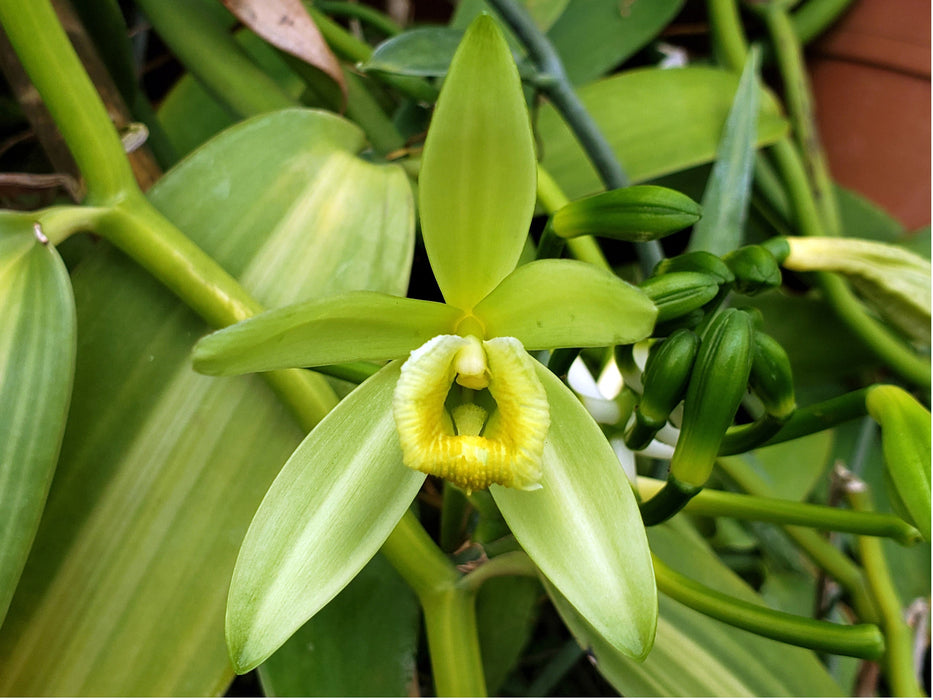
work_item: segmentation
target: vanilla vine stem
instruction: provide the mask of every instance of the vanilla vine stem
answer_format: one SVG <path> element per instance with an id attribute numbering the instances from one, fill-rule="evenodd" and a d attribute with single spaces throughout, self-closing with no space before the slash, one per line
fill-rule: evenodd
<path id="1" fill-rule="evenodd" d="M 606 189 L 622 188 L 630 184 L 628 177 L 615 155 L 612 147 L 577 95 L 564 69 L 561 59 L 548 39 L 538 28 L 525 9 L 513 0 L 488 0 L 490 4 L 521 40 L 540 73 L 535 86 L 545 93 L 572 131 L 596 169 Z M 656 241 L 635 243 L 643 273 L 647 276 L 664 256 L 660 244 Z"/>
<path id="2" fill-rule="evenodd" d="M 833 273 L 813 273 L 829 305 L 837 315 L 876 355 L 902 377 L 922 387 L 931 387 L 931 370 L 929 359 L 918 356 L 883 325 L 870 316 L 843 279 Z M 818 183 L 814 188 L 808 173 L 807 164 L 790 136 L 785 136 L 768 149 L 786 189 L 792 212 L 800 233 L 809 236 L 833 235 L 838 229 L 838 215 L 835 210 L 835 199 L 832 195 L 828 171 L 818 151 L 812 151 L 810 156 L 823 165 L 816 165 Z M 767 0 L 761 6 L 755 5 L 756 11 L 772 13 L 770 28 L 782 53 L 782 78 L 791 91 L 795 127 L 802 124 L 805 131 L 812 129 L 812 112 L 808 107 L 807 82 L 800 56 L 799 41 L 792 22 L 788 22 L 780 0 Z M 741 71 L 744 64 L 747 44 L 739 17 L 736 0 L 707 0 L 714 43 L 727 67 L 736 72 Z M 847 3 L 839 0 L 823 1 L 819 18 L 820 22 L 842 11 Z"/>
<path id="3" fill-rule="evenodd" d="M 87 183 L 87 217 L 82 219 L 75 208 L 47 210 L 44 220 L 55 240 L 85 227 L 107 238 L 166 286 L 213 327 L 222 327 L 256 314 L 263 308 L 238 282 L 153 207 L 138 188 L 118 136 L 95 89 L 66 36 L 48 0 L 6 0 L 0 3 L 0 20 L 18 56 L 60 130 Z M 436 684 L 442 694 L 470 696 L 485 694 L 483 670 L 479 657 L 473 593 L 455 586 L 459 574 L 409 511 L 390 535 L 383 548 L 387 558 L 418 594 L 424 608 Z M 301 370 L 284 370 L 263 374 L 305 429 L 310 429 L 336 402 L 337 398 L 321 375 Z"/>

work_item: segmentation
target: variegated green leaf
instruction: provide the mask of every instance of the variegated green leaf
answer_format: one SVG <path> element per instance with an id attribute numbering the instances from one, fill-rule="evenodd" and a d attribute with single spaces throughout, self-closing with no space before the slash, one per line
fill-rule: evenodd
<path id="1" fill-rule="evenodd" d="M 657 313 L 655 306 L 644 293 L 611 273 L 582 262 L 567 260 L 541 260 L 518 267 L 475 307 L 475 315 L 484 323 L 487 337 L 510 336 L 518 338 L 528 350 L 559 347 L 585 347 L 632 343 L 642 339 L 651 333 Z"/>
<path id="2" fill-rule="evenodd" d="M 54 248 L 38 239 L 27 216 L 11 215 L 0 218 L 0 624 L 6 613 L 38 528 L 61 445 L 71 392 L 75 357 L 75 315 L 73 294 L 67 271 Z"/>
<path id="3" fill-rule="evenodd" d="M 75 388 L 61 456 L 36 542 L 0 636 L 0 692 L 8 695 L 197 696 L 222 694 L 233 676 L 222 628 L 227 589 L 239 545 L 265 490 L 305 434 L 259 377 L 210 378 L 196 374 L 190 367 L 191 345 L 209 329 L 138 266 L 101 242 L 73 273 L 79 332 Z M 275 306 L 357 288 L 404 294 L 413 243 L 411 197 L 396 168 L 370 164 L 352 155 L 365 144 L 359 128 L 330 114 L 290 109 L 248 121 L 219 136 L 166 175 L 149 194 L 156 205 L 266 305 Z"/>
<path id="4" fill-rule="evenodd" d="M 632 181 L 640 182 L 713 160 L 738 83 L 738 77 L 724 70 L 697 66 L 677 69 L 640 69 L 624 72 L 582 87 L 578 93 L 585 106 L 597 122 Z M 601 191 L 603 187 L 597 174 L 569 129 L 555 110 L 546 105 L 540 111 L 536 127 L 542 144 L 542 164 L 571 199 Z M 787 131 L 787 124 L 780 115 L 776 100 L 768 93 L 764 93 L 758 118 L 756 142 L 759 146 L 772 143 Z"/>
<path id="5" fill-rule="evenodd" d="M 626 655 L 642 659 L 653 645 L 657 616 L 657 593 L 644 527 L 632 489 L 614 453 L 599 428 L 570 390 L 542 366 L 538 374 L 547 392 L 551 410 L 551 423 L 545 448 L 540 490 L 525 492 L 494 486 L 490 490 L 513 534 L 544 575 L 613 648 Z"/>
<path id="6" fill-rule="evenodd" d="M 410 299 L 371 292 L 352 292 L 340 296 L 311 301 L 266 312 L 206 337 L 196 345 L 193 357 L 195 369 L 206 374 L 235 374 L 293 367 L 308 367 L 352 361 L 399 359 L 437 335 L 453 332 L 456 321 L 464 314 L 457 309 L 440 303 Z"/>
<path id="7" fill-rule="evenodd" d="M 384 368 L 348 396 L 315 428 L 290 458 L 267 493 L 248 530 L 234 568 L 227 608 L 227 640 L 236 670 L 243 673 L 265 660 L 313 615 L 335 596 L 380 548 L 417 493 L 426 475 L 404 467 L 392 410 L 392 397 L 399 375 L 399 361 Z"/>
<path id="8" fill-rule="evenodd" d="M 591 653 L 596 668 L 621 694 L 629 696 L 717 697 L 837 696 L 843 694 L 814 653 L 760 637 L 713 620 L 662 595 L 656 643 L 644 662 L 636 662 L 619 653 L 548 583 L 549 592 L 559 612 L 579 643 Z M 685 574 L 719 590 L 752 602 L 758 600 L 756 594 L 715 556 L 706 543 L 689 525 L 677 518 L 669 523 L 648 529 L 652 550 L 672 562 Z"/>
<path id="9" fill-rule="evenodd" d="M 426 139 L 419 182 L 419 206 L 425 247 L 444 299 L 450 304 L 469 311 L 515 267 L 524 244 L 535 203 L 536 164 L 531 128 L 519 78 L 511 53 L 494 19 L 483 14 L 471 24 L 451 64 Z"/>

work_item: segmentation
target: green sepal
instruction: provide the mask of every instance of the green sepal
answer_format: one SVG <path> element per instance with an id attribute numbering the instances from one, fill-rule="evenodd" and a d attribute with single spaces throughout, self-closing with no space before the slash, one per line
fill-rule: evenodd
<path id="1" fill-rule="evenodd" d="M 359 291 L 288 306 L 266 312 L 202 338 L 195 347 L 193 354 L 194 369 L 205 374 L 228 375 L 295 367 L 304 367 L 360 361 L 375 361 L 401 358 L 436 335 L 452 332 L 455 323 L 463 314 L 456 309 L 440 303 L 410 299 L 375 292 Z"/>
<path id="2" fill-rule="evenodd" d="M 489 489 L 514 535 L 543 574 L 602 637 L 617 650 L 634 658 L 644 658 L 652 648 L 657 618 L 657 593 L 644 529 L 632 489 L 614 453 L 599 428 L 571 391 L 544 367 L 537 372 L 549 397 L 552 419 L 544 454 L 542 489 L 527 492 L 495 486 Z"/>
<path id="3" fill-rule="evenodd" d="M 265 496 L 242 543 L 230 586 L 226 619 L 226 637 L 234 670 L 242 674 L 263 662 L 303 624 L 335 596 L 356 575 L 381 546 L 412 502 L 426 476 L 404 466 L 390 404 L 402 363 L 393 362 L 351 393 L 312 431 L 291 456 Z"/>
<path id="4" fill-rule="evenodd" d="M 515 267 L 523 248 L 536 199 L 536 163 L 531 128 L 518 73 L 510 51 L 493 17 L 482 14 L 471 24 L 451 64 L 426 138 L 419 182 L 419 199 L 424 246 L 445 301 L 468 311 L 487 294 Z"/>
<path id="5" fill-rule="evenodd" d="M 638 286 L 658 307 L 658 323 L 664 322 L 684 316 L 713 300 L 720 291 L 720 281 L 714 276 L 704 272 L 682 271 L 664 273 L 650 277 Z"/>
<path id="6" fill-rule="evenodd" d="M 626 241 L 645 241 L 658 239 L 692 225 L 700 219 L 701 207 L 689 197 L 675 190 L 660 186 L 640 185 L 609 191 L 574 201 L 554 213 L 551 224 L 555 233 L 564 238 L 571 238 L 582 235 L 594 235 Z"/>
<path id="7" fill-rule="evenodd" d="M 518 267 L 475 307 L 474 314 L 484 324 L 486 337 L 508 336 L 517 337 L 528 350 L 547 349 L 561 347 L 596 347 L 632 343 L 647 337 L 653 329 L 657 312 L 653 303 L 643 292 L 610 273 L 583 262 L 547 259 L 537 261 Z"/>
<path id="8" fill-rule="evenodd" d="M 783 347 L 771 336 L 756 330 L 753 339 L 753 355 L 749 381 L 750 388 L 761 400 L 767 413 L 781 421 L 787 420 L 794 412 L 796 408 L 795 392 L 792 371 L 789 358 Z"/>
<path id="9" fill-rule="evenodd" d="M 76 340 L 75 303 L 68 273 L 56 250 L 46 243 L 41 242 L 33 232 L 32 217 L 4 212 L 0 227 L 0 623 L 5 617 L 38 528 L 58 458 L 70 401 L 75 362 Z"/>
<path id="10" fill-rule="evenodd" d="M 931 414 L 919 402 L 901 388 L 891 385 L 878 385 L 870 389 L 866 397 L 866 407 L 870 415 L 881 426 L 883 452 L 886 465 L 886 473 L 894 490 L 895 500 L 900 502 L 909 519 L 921 532 L 928 542 L 931 538 Z"/>
<path id="11" fill-rule="evenodd" d="M 666 339 L 651 348 L 643 376 L 644 391 L 635 411 L 636 420 L 625 439 L 626 445 L 633 450 L 644 449 L 664 425 L 672 410 L 683 398 L 687 388 L 700 340 L 694 332 L 688 329 L 679 329 Z"/>
<path id="12" fill-rule="evenodd" d="M 735 279 L 733 272 L 720 257 L 706 251 L 693 251 L 660 261 L 653 271 L 653 276 L 676 272 L 699 272 L 707 274 L 716 278 L 720 284 L 732 284 Z"/>
<path id="13" fill-rule="evenodd" d="M 779 266 L 773 255 L 767 248 L 756 245 L 750 245 L 734 250 L 723 256 L 722 260 L 726 263 L 735 276 L 735 290 L 746 295 L 754 295 L 780 286 L 782 278 Z"/>
<path id="14" fill-rule="evenodd" d="M 680 483 L 690 487 L 702 487 L 710 475 L 721 441 L 732 421 L 746 391 L 752 360 L 752 323 L 748 314 L 738 309 L 726 309 L 716 315 L 701 335 L 701 343 L 684 402 L 684 412 L 681 430 L 670 466 L 670 475 Z"/>

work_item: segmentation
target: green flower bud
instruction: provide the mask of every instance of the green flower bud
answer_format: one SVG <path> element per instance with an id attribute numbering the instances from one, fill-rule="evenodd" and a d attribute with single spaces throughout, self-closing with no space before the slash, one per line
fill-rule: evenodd
<path id="1" fill-rule="evenodd" d="M 702 487 L 709 477 L 723 437 L 731 424 L 747 387 L 752 361 L 752 346 L 753 330 L 751 320 L 747 313 L 737 309 L 726 309 L 716 314 L 702 334 L 700 346 L 685 398 L 683 423 L 670 468 L 672 477 L 683 484 L 696 487 Z"/>
<path id="2" fill-rule="evenodd" d="M 723 260 L 734 274 L 736 290 L 742 294 L 753 295 L 779 286 L 782 279 L 780 269 L 773 255 L 764 246 L 750 245 L 737 249 L 723 256 Z"/>
<path id="3" fill-rule="evenodd" d="M 717 256 L 706 251 L 693 251 L 660 261 L 653 271 L 652 275 L 657 276 L 668 273 L 685 271 L 694 272 L 701 272 L 715 277 L 720 284 L 732 284 L 734 280 L 734 274 L 726 264 Z"/>
<path id="4" fill-rule="evenodd" d="M 551 223 L 554 233 L 566 239 L 582 235 L 596 235 L 626 241 L 645 241 L 657 239 L 693 225 L 701 216 L 701 206 L 685 195 L 672 189 L 656 186 L 642 185 L 613 190 L 574 201 L 557 211 L 553 216 Z"/>
<path id="5" fill-rule="evenodd" d="M 683 271 L 685 272 L 672 272 L 653 276 L 641 283 L 640 287 L 658 308 L 657 322 L 662 322 L 683 316 L 711 301 L 718 294 L 720 286 L 717 278 L 705 273 Z"/>
<path id="6" fill-rule="evenodd" d="M 894 501 L 907 519 L 920 530 L 927 542 L 931 540 L 931 414 L 916 399 L 899 387 L 888 385 L 878 385 L 870 389 L 866 397 L 866 407 L 869 414 L 881 426 L 883 452 L 886 465 L 886 475 Z"/>
<path id="7" fill-rule="evenodd" d="M 643 377 L 644 390 L 635 412 L 635 422 L 626 437 L 626 445 L 633 450 L 644 449 L 665 424 L 670 413 L 683 398 L 687 388 L 700 340 L 692 330 L 681 329 L 654 346 L 650 352 Z"/>
<path id="8" fill-rule="evenodd" d="M 781 421 L 786 421 L 796 409 L 795 395 L 792 372 L 789 359 L 783 347 L 772 337 L 759 331 L 754 332 L 752 365 L 749 380 L 750 389 L 761 399 L 767 413 Z"/>

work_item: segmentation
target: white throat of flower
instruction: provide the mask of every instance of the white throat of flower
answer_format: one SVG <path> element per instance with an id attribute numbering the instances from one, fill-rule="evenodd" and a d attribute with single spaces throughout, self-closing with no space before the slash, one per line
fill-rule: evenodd
<path id="1" fill-rule="evenodd" d="M 500 336 L 483 342 L 474 336 L 442 335 L 432 339 L 414 351 L 403 365 L 393 400 L 393 410 L 405 464 L 411 468 L 446 479 L 469 493 L 496 484 L 526 490 L 540 488 L 541 465 L 545 439 L 549 425 L 549 407 L 544 389 L 537 376 L 534 363 L 518 339 Z"/>

